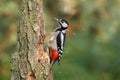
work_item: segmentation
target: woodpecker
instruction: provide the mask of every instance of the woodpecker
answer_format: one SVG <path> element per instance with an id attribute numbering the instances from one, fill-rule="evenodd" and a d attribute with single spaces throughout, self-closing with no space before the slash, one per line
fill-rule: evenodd
<path id="1" fill-rule="evenodd" d="M 59 26 L 59 27 L 56 28 L 52 33 L 50 37 L 50 40 L 48 45 L 49 49 L 49 52 L 51 52 L 50 67 L 51 70 L 53 65 L 57 60 L 59 65 L 60 63 L 60 59 L 61 59 L 64 47 L 66 36 L 66 29 L 68 28 L 69 24 L 65 19 L 60 19 L 54 18 L 57 22 Z"/>

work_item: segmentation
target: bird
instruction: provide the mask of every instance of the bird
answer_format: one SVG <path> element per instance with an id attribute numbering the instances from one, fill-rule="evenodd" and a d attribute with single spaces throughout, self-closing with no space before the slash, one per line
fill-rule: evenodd
<path id="1" fill-rule="evenodd" d="M 48 45 L 49 51 L 51 53 L 50 60 L 50 69 L 52 69 L 53 65 L 57 60 L 59 65 L 60 65 L 60 61 L 62 57 L 63 52 L 65 44 L 66 36 L 66 30 L 68 29 L 69 25 L 68 21 L 64 19 L 53 18 L 57 21 L 58 25 L 58 27 L 56 29 L 55 28 L 51 34 Z"/>

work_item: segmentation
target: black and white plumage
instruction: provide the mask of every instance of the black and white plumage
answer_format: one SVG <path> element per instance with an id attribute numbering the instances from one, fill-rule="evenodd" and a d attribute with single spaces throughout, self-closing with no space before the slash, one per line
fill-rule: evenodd
<path id="1" fill-rule="evenodd" d="M 54 63 L 57 59 L 58 60 L 58 63 L 60 63 L 60 59 L 61 59 L 64 48 L 66 36 L 66 29 L 67 29 L 69 24 L 68 23 L 67 21 L 63 19 L 59 19 L 55 18 L 56 22 L 57 21 L 59 25 L 60 26 L 56 28 L 52 33 L 50 37 L 50 41 L 48 47 L 49 45 L 49 49 L 50 48 L 53 50 L 57 51 L 59 55 L 58 56 L 58 57 L 55 61 L 54 59 Z M 52 53 L 53 57 L 52 55 L 51 58 L 54 57 L 54 53 L 53 55 Z M 52 61 L 52 60 L 51 59 L 51 61 Z"/>
<path id="2" fill-rule="evenodd" d="M 57 30 L 56 33 L 58 31 L 59 32 L 56 38 L 57 42 L 56 40 L 57 46 L 57 50 L 59 54 L 59 60 L 62 56 L 62 55 L 64 47 L 66 35 L 66 32 L 65 31 L 61 31 Z"/>
<path id="3" fill-rule="evenodd" d="M 60 60 L 60 59 L 62 56 L 63 51 L 66 37 L 66 29 L 67 29 L 69 24 L 68 23 L 66 20 L 62 19 L 61 18 L 59 22 L 58 19 L 56 19 L 59 23 L 59 27 L 54 31 L 59 33 L 58 34 L 56 38 L 57 42 L 56 40 L 57 46 L 57 50 L 59 54 L 58 63 Z"/>

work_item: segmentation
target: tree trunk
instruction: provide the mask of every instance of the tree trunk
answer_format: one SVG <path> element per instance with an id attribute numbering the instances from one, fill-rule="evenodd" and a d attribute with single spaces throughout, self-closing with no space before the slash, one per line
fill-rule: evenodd
<path id="1" fill-rule="evenodd" d="M 11 80 L 53 80 L 53 78 L 52 74 L 49 70 L 50 62 L 49 55 L 48 53 L 44 51 L 43 44 L 45 36 L 44 32 L 43 17 L 42 12 L 43 14 L 42 7 L 42 0 L 21 0 L 20 6 L 21 10 L 21 18 L 20 23 L 18 29 L 18 38 L 17 49 L 16 53 L 12 55 L 11 66 Z"/>

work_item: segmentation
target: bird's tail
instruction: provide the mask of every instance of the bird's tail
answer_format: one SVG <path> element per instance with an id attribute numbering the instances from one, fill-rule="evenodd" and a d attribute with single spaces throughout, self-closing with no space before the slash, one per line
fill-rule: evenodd
<path id="1" fill-rule="evenodd" d="M 51 61 L 50 64 L 50 69 L 51 71 L 53 66 L 55 62 L 55 61 Z"/>

